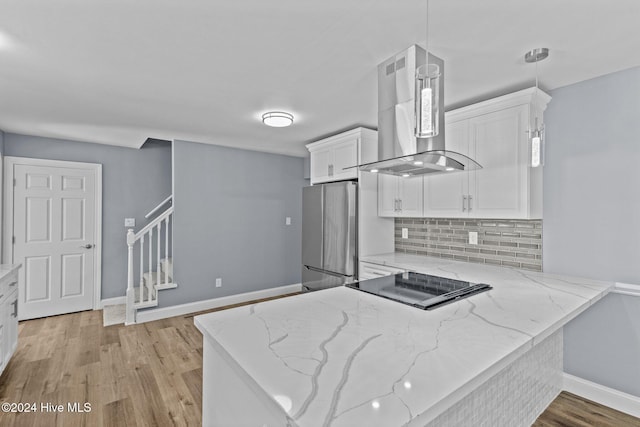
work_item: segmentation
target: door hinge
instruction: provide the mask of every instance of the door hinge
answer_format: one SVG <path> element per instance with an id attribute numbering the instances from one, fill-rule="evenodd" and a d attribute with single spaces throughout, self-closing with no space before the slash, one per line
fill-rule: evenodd
<path id="1" fill-rule="evenodd" d="M 13 185 L 15 188 L 16 184 L 16 180 L 14 177 L 13 181 Z"/>
<path id="2" fill-rule="evenodd" d="M 12 236 L 12 244 L 15 244 L 15 236 Z"/>

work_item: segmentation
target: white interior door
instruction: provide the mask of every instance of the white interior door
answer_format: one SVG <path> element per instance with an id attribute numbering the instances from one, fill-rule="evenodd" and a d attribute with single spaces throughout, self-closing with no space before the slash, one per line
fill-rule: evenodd
<path id="1" fill-rule="evenodd" d="M 99 271 L 98 242 L 99 215 L 96 201 L 101 172 L 100 165 L 90 165 L 79 163 L 75 166 L 72 162 L 51 162 L 32 159 L 23 159 L 12 164 L 13 180 L 13 214 L 12 223 L 13 237 L 12 254 L 14 263 L 23 263 L 19 279 L 19 320 L 28 319 L 86 310 L 94 308 L 94 294 Z"/>

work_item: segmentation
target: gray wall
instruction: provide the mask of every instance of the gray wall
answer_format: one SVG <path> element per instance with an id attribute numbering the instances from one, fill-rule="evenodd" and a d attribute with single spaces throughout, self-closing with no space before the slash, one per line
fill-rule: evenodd
<path id="1" fill-rule="evenodd" d="M 0 131 L 0 154 L 1 156 L 4 152 L 4 133 L 1 129 Z"/>
<path id="2" fill-rule="evenodd" d="M 544 169 L 544 206 L 543 261 L 544 271 L 609 280 L 640 284 L 640 101 L 640 68 L 633 68 L 555 90 L 551 94 L 553 98 L 545 114 L 547 130 L 546 163 Z M 567 326 L 565 336 L 565 369 L 568 373 L 633 394 L 639 394 L 640 369 L 620 369 L 630 360 L 640 361 L 640 311 L 620 309 L 638 304 L 636 297 L 615 295 L 606 298 Z"/>
<path id="3" fill-rule="evenodd" d="M 299 158 L 182 141 L 174 141 L 174 186 L 175 194 L 174 247 L 174 275 L 178 284 L 177 290 L 163 290 L 158 303 L 162 307 L 265 289 L 278 286 L 300 283 L 301 219 L 304 159 Z M 217 277 L 222 278 L 222 287 L 216 289 L 214 284 Z M 292 217 L 292 225 L 285 226 L 285 216 Z"/>
<path id="4" fill-rule="evenodd" d="M 136 217 L 136 231 L 147 223 L 143 216 L 171 193 L 171 146 L 167 143 L 155 143 L 145 144 L 141 150 L 97 144 L 6 133 L 4 137 L 4 156 L 11 156 L 95 163 L 103 164 L 103 191 L 102 266 L 102 299 L 125 295 L 127 279 L 127 259 L 125 217 Z"/>

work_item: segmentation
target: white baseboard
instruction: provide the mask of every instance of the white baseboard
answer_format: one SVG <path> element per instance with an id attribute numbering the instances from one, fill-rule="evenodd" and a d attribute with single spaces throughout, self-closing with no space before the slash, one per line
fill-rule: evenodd
<path id="1" fill-rule="evenodd" d="M 169 307 L 146 310 L 137 312 L 136 317 L 136 323 L 141 323 L 203 311 L 234 304 L 298 292 L 302 290 L 302 286 L 299 282 L 298 284 L 287 285 L 268 289 L 250 292 L 207 300 L 178 305 Z"/>
<path id="2" fill-rule="evenodd" d="M 106 299 L 102 299 L 100 302 L 100 307 L 97 309 L 103 309 L 105 306 L 114 305 L 126 304 L 126 299 L 125 295 L 120 297 L 115 297 Z"/>
<path id="3" fill-rule="evenodd" d="M 629 394 L 565 373 L 563 375 L 564 390 L 609 407 L 636 417 L 640 417 L 640 397 Z"/>

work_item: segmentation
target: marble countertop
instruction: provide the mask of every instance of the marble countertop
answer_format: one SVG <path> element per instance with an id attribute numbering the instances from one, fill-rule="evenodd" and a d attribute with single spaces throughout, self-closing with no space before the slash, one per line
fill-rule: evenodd
<path id="1" fill-rule="evenodd" d="M 334 288 L 198 316 L 195 323 L 206 339 L 215 344 L 215 348 L 239 367 L 238 371 L 265 392 L 263 398 L 277 401 L 291 420 L 291 425 L 304 426 L 403 425 L 430 421 L 609 292 L 613 283 L 397 253 L 365 257 L 360 260 L 441 276 L 491 284 L 491 290 L 428 312 L 344 287 Z"/>

